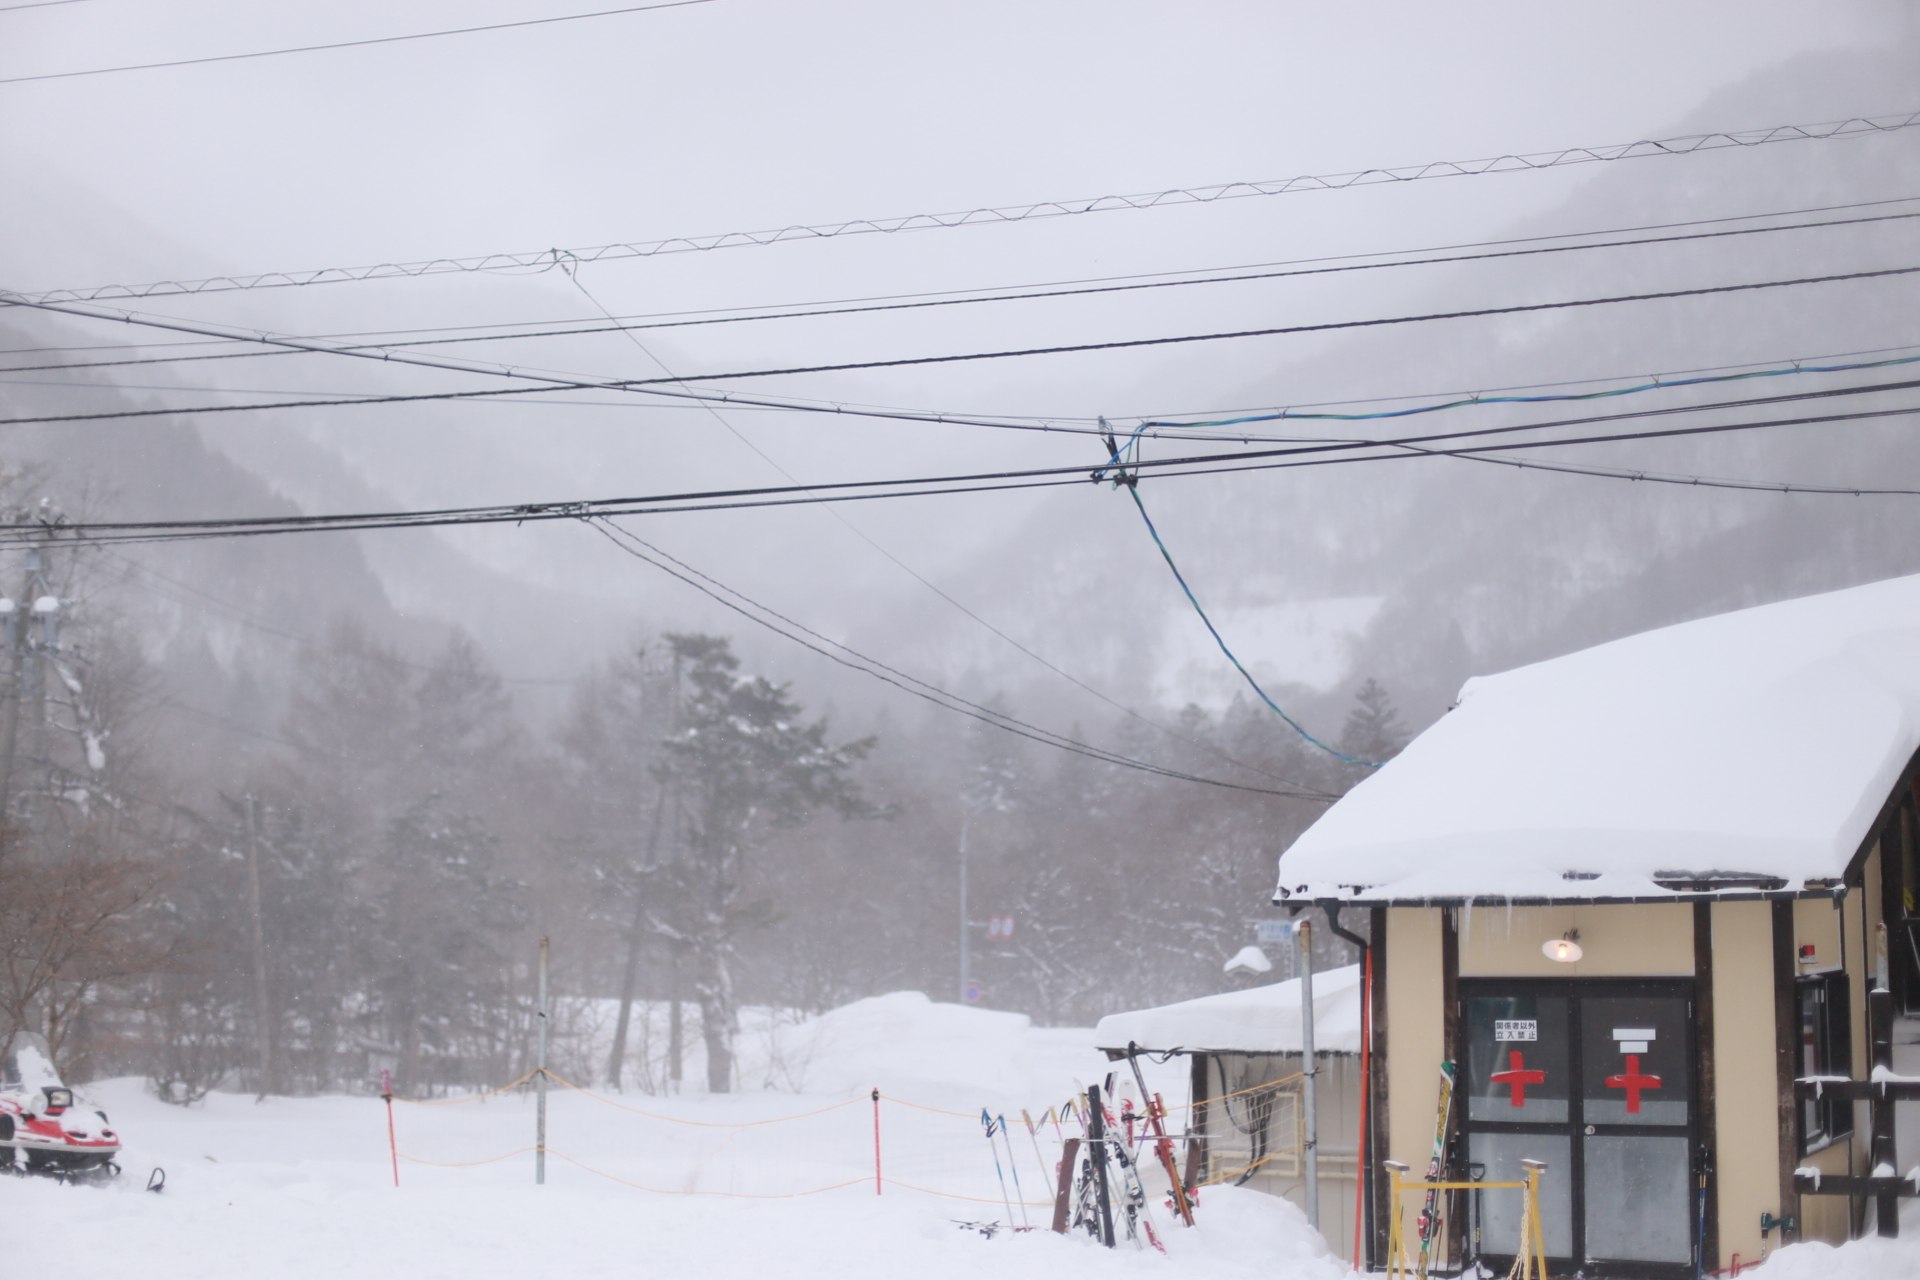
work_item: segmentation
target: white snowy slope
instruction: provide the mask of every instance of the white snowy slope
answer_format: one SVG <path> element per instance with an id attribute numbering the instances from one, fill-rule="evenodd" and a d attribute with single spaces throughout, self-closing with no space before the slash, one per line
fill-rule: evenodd
<path id="1" fill-rule="evenodd" d="M 98 1082 L 85 1091 L 106 1107 L 127 1141 L 119 1185 L 71 1188 L 29 1179 L 0 1179 L 0 1205 L 36 1229 L 17 1233 L 8 1251 L 9 1271 L 27 1275 L 135 1275 L 147 1280 L 338 1280 L 342 1277 L 471 1280 L 494 1277 L 832 1277 L 837 1280 L 995 1276 L 1003 1280 L 1152 1275 L 1178 1280 L 1334 1280 L 1348 1273 L 1289 1203 L 1238 1187 L 1204 1188 L 1195 1229 L 1176 1228 L 1155 1193 L 1155 1224 L 1168 1250 L 1116 1249 L 1047 1232 L 1046 1181 L 1061 1150 L 1046 1108 L 1113 1069 L 1084 1030 L 1035 1029 L 1021 1016 L 936 1004 L 913 992 L 860 1002 L 788 1029 L 768 1051 L 798 1075 L 805 1093 L 760 1089 L 725 1096 L 614 1094 L 604 1101 L 555 1086 L 550 1103 L 548 1185 L 533 1186 L 534 1103 L 524 1092 L 449 1105 L 396 1105 L 401 1186 L 394 1187 L 384 1107 L 376 1096 L 267 1099 L 220 1093 L 189 1109 L 160 1105 L 136 1079 Z M 987 1238 L 957 1223 L 1008 1221 L 1000 1174 L 1004 1171 L 1013 1219 L 1042 1229 Z M 983 1104 L 1008 1117 L 1013 1144 L 989 1146 L 978 1117 Z M 884 1193 L 874 1192 L 874 1087 L 879 1090 Z M 1178 1068 L 1147 1083 L 1184 1102 Z M 155 1165 L 168 1172 L 162 1194 L 140 1190 Z M 1123 1101 L 1137 1091 L 1124 1068 L 1114 1083 Z M 1020 1109 L 1042 1121 L 1030 1137 Z"/>
<path id="2" fill-rule="evenodd" d="M 1455 708 L 1329 810 L 1280 859 L 1279 891 L 1291 897 L 1385 900 L 1662 896 L 1661 879 L 1727 874 L 1781 878 L 1789 887 L 1840 876 L 1920 742 L 1920 577 L 1906 577 L 1697 620 L 1627 638 L 1465 684 Z"/>
<path id="3" fill-rule="evenodd" d="M 1254 1053 L 1299 1053 L 1302 1045 L 1301 984 L 1298 978 L 1252 988 L 1202 997 L 1155 1008 L 1112 1014 L 1099 1020 L 1092 1040 L 1098 1048 L 1124 1051 L 1131 1042 L 1154 1052 L 1176 1049 Z M 1353 965 L 1313 975 L 1316 1052 L 1353 1054 L 1359 1052 L 1360 968 Z"/>

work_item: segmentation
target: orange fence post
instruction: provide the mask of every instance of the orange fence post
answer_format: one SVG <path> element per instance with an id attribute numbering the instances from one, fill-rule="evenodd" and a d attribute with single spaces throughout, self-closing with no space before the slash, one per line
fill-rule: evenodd
<path id="1" fill-rule="evenodd" d="M 383 1069 L 381 1075 L 383 1098 L 386 1105 L 394 1185 L 397 1189 L 399 1185 L 399 1173 L 397 1147 L 392 1104 L 391 1073 L 389 1069 Z"/>
<path id="2" fill-rule="evenodd" d="M 876 1086 L 872 1089 L 875 1166 L 874 1177 L 875 1191 L 877 1196 L 882 1194 L 882 1175 L 880 1127 L 880 1092 Z"/>

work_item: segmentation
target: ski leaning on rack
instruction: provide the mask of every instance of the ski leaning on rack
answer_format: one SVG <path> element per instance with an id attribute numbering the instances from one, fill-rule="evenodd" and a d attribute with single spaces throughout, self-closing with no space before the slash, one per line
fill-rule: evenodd
<path id="1" fill-rule="evenodd" d="M 1455 1080 L 1455 1063 L 1443 1061 L 1440 1068 L 1441 1080 L 1432 1151 L 1426 1175 L 1428 1183 L 1442 1181 L 1446 1163 L 1446 1140 Z M 1428 1273 L 1431 1248 L 1438 1226 L 1439 1193 L 1435 1190 L 1428 1190 L 1422 1211 L 1417 1220 L 1420 1250 L 1417 1274 L 1424 1280 Z"/>

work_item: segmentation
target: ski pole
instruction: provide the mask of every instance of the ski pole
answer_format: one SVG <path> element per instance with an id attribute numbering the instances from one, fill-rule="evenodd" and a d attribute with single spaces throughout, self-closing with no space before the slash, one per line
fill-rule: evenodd
<path id="1" fill-rule="evenodd" d="M 1021 1114 L 1029 1134 L 1035 1153 L 1037 1163 L 1041 1164 L 1043 1180 L 1043 1188 L 1051 1185 L 1052 1179 L 1045 1160 L 1038 1142 L 1035 1124 L 1025 1109 L 1021 1109 Z"/>
<path id="2" fill-rule="evenodd" d="M 1015 1195 L 1019 1197 L 1022 1225 L 1031 1227 L 1023 1191 L 1018 1174 L 1011 1137 L 1004 1114 L 996 1119 L 1000 1134 L 1007 1148 L 1009 1168 L 1013 1175 Z"/>
<path id="3" fill-rule="evenodd" d="M 1005 1174 L 999 1158 L 999 1149 L 993 1140 L 995 1123 L 984 1106 L 981 1113 L 981 1121 L 992 1152 L 997 1174 L 1003 1194 L 1003 1200 L 1007 1208 L 1007 1224 L 1010 1231 L 1014 1226 L 1011 1202 L 1008 1196 Z"/>

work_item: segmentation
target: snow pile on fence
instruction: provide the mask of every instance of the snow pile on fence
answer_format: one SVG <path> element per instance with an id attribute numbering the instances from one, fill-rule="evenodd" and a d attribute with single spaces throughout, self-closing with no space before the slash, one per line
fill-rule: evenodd
<path id="1" fill-rule="evenodd" d="M 19 1220 L 40 1224 L 10 1246 L 10 1265 L 28 1275 L 139 1275 L 145 1280 L 321 1280 L 348 1274 L 432 1277 L 766 1275 L 884 1280 L 906 1273 L 933 1280 L 992 1274 L 1005 1280 L 1057 1280 L 1144 1273 L 1187 1279 L 1337 1280 L 1348 1273 L 1289 1203 L 1237 1187 L 1204 1188 L 1195 1230 L 1178 1229 L 1156 1208 L 1168 1253 L 1113 1251 L 1048 1232 L 1045 1178 L 1059 1144 L 1027 1132 L 1018 1110 L 1036 1115 L 1112 1069 L 1085 1029 L 1036 1029 L 1023 1017 L 934 1003 L 915 993 L 894 993 L 788 1027 L 767 1043 L 807 1091 L 761 1089 L 726 1095 L 587 1094 L 555 1086 L 550 1097 L 548 1186 L 532 1186 L 533 1102 L 524 1089 L 480 1100 L 396 1106 L 402 1186 L 393 1187 L 384 1108 L 376 1096 L 266 1099 L 217 1092 L 189 1109 L 160 1104 L 134 1079 L 87 1085 L 126 1138 L 126 1176 L 109 1188 L 71 1188 L 21 1179 L 4 1190 Z M 988 1238 L 955 1222 L 1005 1222 L 1009 1213 L 978 1116 L 983 1104 L 1007 1115 L 1022 1189 L 1011 1212 L 1043 1229 Z M 875 1196 L 872 1088 L 879 1087 L 886 1188 Z M 1149 1086 L 1183 1103 L 1182 1072 L 1149 1064 Z M 167 1190 L 150 1196 L 139 1189 L 154 1165 L 168 1170 Z"/>
<path id="2" fill-rule="evenodd" d="M 1183 1050 L 1244 1053 L 1300 1053 L 1302 1045 L 1301 981 L 1290 980 L 1203 997 L 1154 1008 L 1109 1015 L 1098 1022 L 1093 1039 L 1098 1048 L 1124 1051 L 1131 1042 L 1149 1051 Z M 1360 1046 L 1360 967 L 1353 965 L 1314 975 L 1315 1044 L 1317 1053 L 1358 1054 Z"/>
<path id="3" fill-rule="evenodd" d="M 1285 896 L 1373 901 L 1662 897 L 1679 884 L 1718 880 L 1733 889 L 1771 878 L 1789 888 L 1841 874 L 1920 741 L 1920 575 L 1744 610 L 1657 630 L 1465 684 L 1456 707 L 1334 806 L 1281 857 L 1278 888 Z"/>

